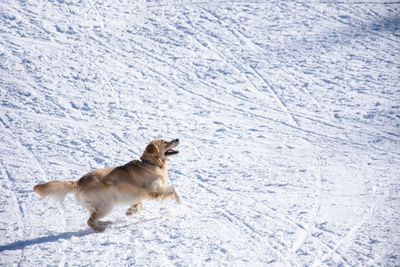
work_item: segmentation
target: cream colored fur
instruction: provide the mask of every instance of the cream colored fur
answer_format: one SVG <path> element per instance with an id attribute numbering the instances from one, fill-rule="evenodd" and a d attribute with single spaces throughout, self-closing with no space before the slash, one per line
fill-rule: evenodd
<path id="1" fill-rule="evenodd" d="M 180 143 L 178 139 L 169 142 L 163 139 L 156 139 L 148 144 L 141 157 L 141 161 L 135 160 L 121 166 L 99 169 L 89 172 L 77 181 L 53 181 L 39 184 L 34 187 L 34 191 L 39 194 L 42 198 L 50 196 L 63 200 L 68 193 L 74 193 L 77 200 L 81 205 L 88 209 L 91 215 L 87 223 L 93 230 L 98 231 L 104 230 L 106 224 L 98 220 L 110 212 L 116 204 L 126 204 L 131 206 L 126 212 L 127 216 L 139 211 L 143 208 L 142 200 L 147 199 L 163 200 L 172 197 L 179 203 L 183 201 L 174 186 L 166 186 L 168 178 L 166 166 L 167 157 L 179 153 L 172 149 Z"/>

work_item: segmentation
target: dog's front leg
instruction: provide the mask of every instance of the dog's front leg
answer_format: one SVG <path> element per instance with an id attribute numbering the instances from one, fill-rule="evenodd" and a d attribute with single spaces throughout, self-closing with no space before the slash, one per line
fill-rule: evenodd
<path id="1" fill-rule="evenodd" d="M 151 198 L 160 201 L 166 199 L 164 198 L 173 197 L 180 205 L 182 202 L 182 200 L 178 192 L 174 186 L 164 186 L 161 182 L 161 180 L 157 179 L 151 184 L 149 196 Z"/>
<path id="2" fill-rule="evenodd" d="M 181 197 L 175 187 L 171 186 L 167 186 L 169 187 L 159 187 L 155 190 L 149 194 L 150 198 L 161 201 L 162 200 L 163 200 L 166 198 L 173 197 L 180 205 L 182 202 L 182 201 Z"/>
<path id="3" fill-rule="evenodd" d="M 178 191 L 175 187 L 171 186 L 173 193 L 173 195 L 175 199 L 178 204 L 182 204 L 182 199 Z"/>

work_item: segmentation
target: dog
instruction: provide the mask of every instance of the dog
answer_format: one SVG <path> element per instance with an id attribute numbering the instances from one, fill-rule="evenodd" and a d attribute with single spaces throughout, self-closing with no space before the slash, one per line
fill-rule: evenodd
<path id="1" fill-rule="evenodd" d="M 131 205 L 125 214 L 129 216 L 143 209 L 143 205 L 142 201 L 146 199 L 163 200 L 167 198 L 174 198 L 177 203 L 182 203 L 182 199 L 175 187 L 166 185 L 168 178 L 166 166 L 167 158 L 171 156 L 179 153 L 179 151 L 173 149 L 179 144 L 179 139 L 168 141 L 164 139 L 155 139 L 148 144 L 140 159 L 131 161 L 121 166 L 112 167 L 94 170 L 86 174 L 77 181 L 59 181 L 57 180 L 39 184 L 34 187 L 34 191 L 42 197 L 51 196 L 55 197 L 63 201 L 66 195 L 70 193 L 74 193 L 76 200 L 90 212 L 90 217 L 86 223 L 95 231 L 103 231 L 108 223 L 99 220 L 106 216 L 113 208 L 116 204 L 126 204 Z"/>

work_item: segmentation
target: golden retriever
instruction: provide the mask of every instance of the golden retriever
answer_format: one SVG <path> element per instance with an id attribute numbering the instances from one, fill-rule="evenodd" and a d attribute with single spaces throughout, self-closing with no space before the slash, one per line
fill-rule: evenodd
<path id="1" fill-rule="evenodd" d="M 63 200 L 68 193 L 74 193 L 76 198 L 79 203 L 89 210 L 90 216 L 87 222 L 90 227 L 96 231 L 100 231 L 104 230 L 107 222 L 98 221 L 110 212 L 116 204 L 127 204 L 131 207 L 126 211 L 126 215 L 132 215 L 132 213 L 137 212 L 143 208 L 142 200 L 149 199 L 162 200 L 169 197 L 173 197 L 178 203 L 182 202 L 181 198 L 174 186 L 166 186 L 168 178 L 166 166 L 167 157 L 180 153 L 176 150 L 172 150 L 180 143 L 178 139 L 167 141 L 163 139 L 156 139 L 148 144 L 140 159 L 129 162 L 125 165 L 94 170 L 86 174 L 77 181 L 51 181 L 34 186 L 34 191 L 43 198 L 47 196 L 52 196 Z"/>

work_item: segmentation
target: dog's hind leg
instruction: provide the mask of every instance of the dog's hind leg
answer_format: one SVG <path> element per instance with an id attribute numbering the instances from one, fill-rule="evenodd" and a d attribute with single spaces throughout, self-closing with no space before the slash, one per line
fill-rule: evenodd
<path id="1" fill-rule="evenodd" d="M 113 222 L 107 221 L 102 221 L 98 220 L 105 216 L 108 212 L 100 211 L 97 208 L 95 211 L 91 213 L 91 215 L 87 222 L 88 225 L 95 231 L 103 231 L 106 227 L 108 225 L 112 223 Z"/>
<path id="2" fill-rule="evenodd" d="M 100 216 L 99 216 L 98 212 L 94 211 L 95 212 L 92 212 L 90 217 L 87 222 L 88 225 L 95 231 L 102 231 L 106 228 L 103 226 L 99 226 L 98 224 L 98 220 Z"/>
<path id="3" fill-rule="evenodd" d="M 132 205 L 131 206 L 126 212 L 126 215 L 129 216 L 130 216 L 134 213 L 136 213 L 143 209 L 143 204 L 144 203 L 140 202 Z"/>

